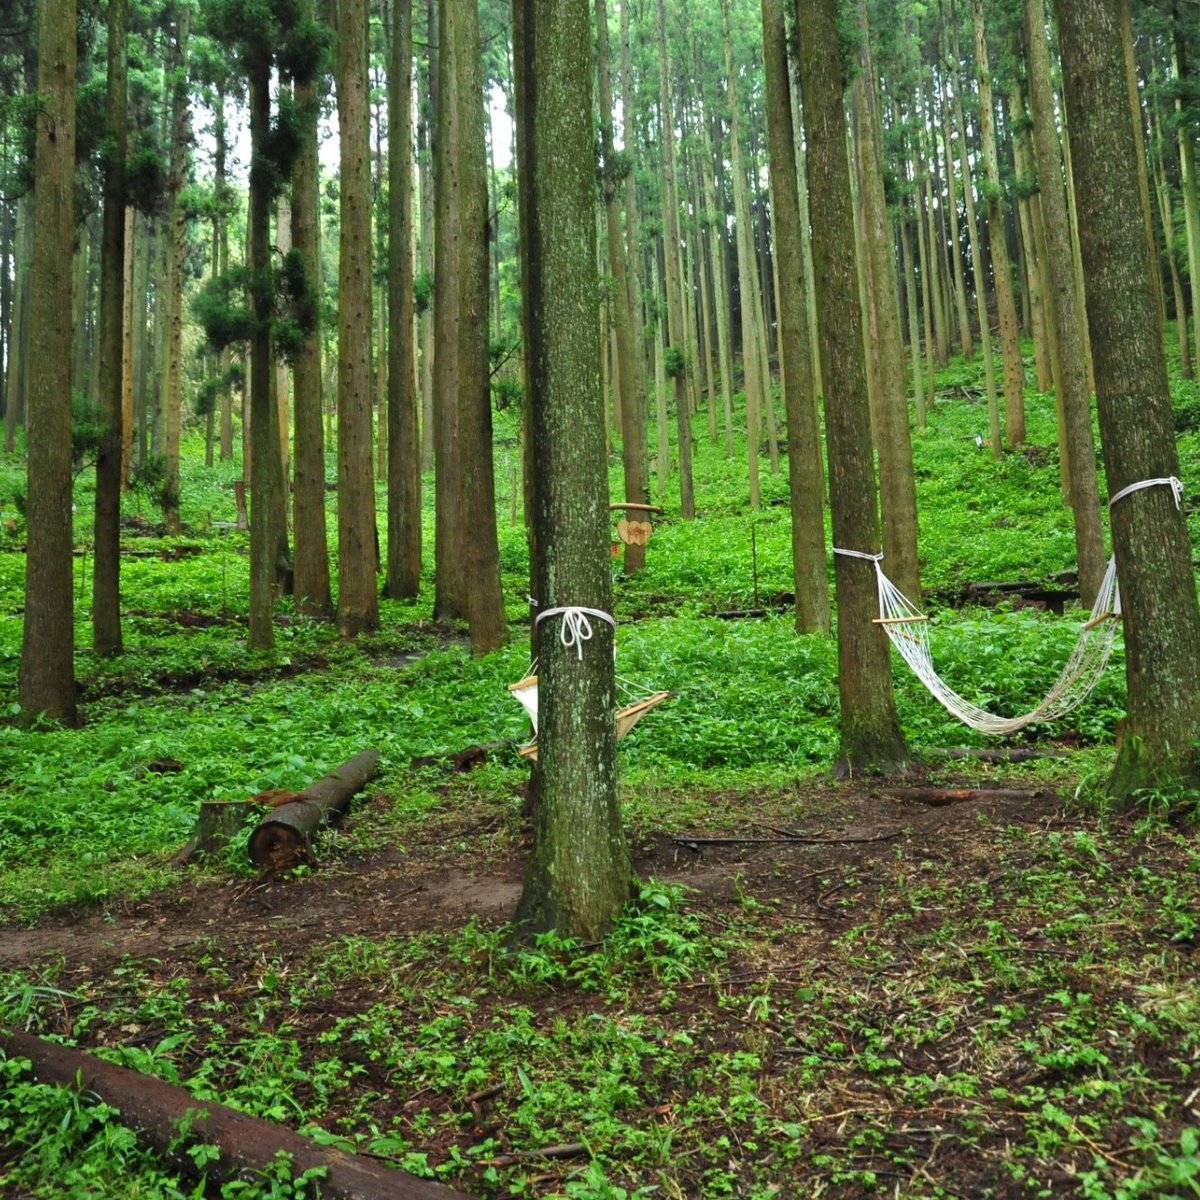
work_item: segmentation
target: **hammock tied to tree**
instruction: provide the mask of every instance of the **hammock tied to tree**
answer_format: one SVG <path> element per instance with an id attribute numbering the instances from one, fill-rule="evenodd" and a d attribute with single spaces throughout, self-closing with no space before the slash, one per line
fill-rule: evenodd
<path id="1" fill-rule="evenodd" d="M 1111 557 L 1088 619 L 1082 625 L 1077 643 L 1049 693 L 1033 710 L 1011 718 L 998 717 L 960 696 L 939 676 L 934 665 L 929 640 L 929 620 L 885 575 L 880 565 L 883 556 L 835 547 L 834 554 L 871 561 L 876 573 L 880 616 L 875 619 L 909 666 L 934 697 L 961 722 L 978 731 L 998 736 L 1010 735 L 1031 724 L 1057 720 L 1082 703 L 1096 685 L 1109 662 L 1121 613 L 1115 555 Z M 1177 509 L 1181 507 L 1183 492 L 1181 481 L 1173 476 L 1143 480 L 1120 490 L 1109 502 L 1110 510 L 1118 501 L 1137 490 L 1160 485 L 1171 486 Z"/>
<path id="2" fill-rule="evenodd" d="M 582 661 L 584 644 L 593 637 L 591 618 L 603 620 L 615 628 L 615 618 L 603 611 L 582 606 L 563 606 L 541 610 L 535 619 L 535 625 L 552 616 L 561 616 L 560 640 L 565 647 L 576 650 L 578 659 Z M 665 691 L 652 692 L 618 676 L 614 677 L 617 686 L 629 699 L 615 714 L 617 741 L 621 740 L 650 708 L 671 697 L 672 693 Z M 536 739 L 538 727 L 538 683 L 536 660 L 521 680 L 509 685 L 509 690 L 528 712 Z M 538 748 L 536 740 L 519 749 L 520 756 L 536 761 Z"/>

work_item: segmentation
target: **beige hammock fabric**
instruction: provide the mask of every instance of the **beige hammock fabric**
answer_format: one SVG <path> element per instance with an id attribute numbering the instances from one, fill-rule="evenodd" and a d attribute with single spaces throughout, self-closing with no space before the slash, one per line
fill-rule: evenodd
<path id="1" fill-rule="evenodd" d="M 1032 724 L 1057 720 L 1082 703 L 1100 679 L 1111 655 L 1121 610 L 1116 575 L 1115 558 L 1111 558 L 1088 620 L 1082 625 L 1078 641 L 1051 690 L 1035 709 L 1011 718 L 997 716 L 963 698 L 940 678 L 933 663 L 928 631 L 928 617 L 920 612 L 883 573 L 879 557 L 835 548 L 835 553 L 871 560 L 877 575 L 880 616 L 876 619 L 902 657 L 935 698 L 958 719 L 973 729 L 995 736 L 1007 736 Z"/>
<path id="2" fill-rule="evenodd" d="M 672 697 L 672 692 L 660 691 L 645 696 L 620 708 L 615 714 L 616 732 L 618 742 L 632 729 L 646 712 L 663 701 Z M 528 712 L 536 737 L 538 722 L 538 678 L 536 674 L 531 674 L 518 682 L 508 685 L 509 690 Z M 529 744 L 519 749 L 519 755 L 536 762 L 538 748 L 535 740 Z"/>

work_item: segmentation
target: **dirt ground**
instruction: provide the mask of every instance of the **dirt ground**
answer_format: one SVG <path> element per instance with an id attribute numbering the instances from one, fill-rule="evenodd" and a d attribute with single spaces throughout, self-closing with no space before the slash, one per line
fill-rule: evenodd
<path id="1" fill-rule="evenodd" d="M 722 964 L 719 980 L 684 984 L 668 1016 L 718 1054 L 752 1045 L 762 1060 L 760 1097 L 778 1105 L 780 1129 L 797 1104 L 790 1075 L 807 1049 L 804 1011 L 785 1005 L 757 1025 L 730 1013 L 767 984 L 784 990 L 814 979 L 836 996 L 844 972 L 847 995 L 882 1029 L 912 1013 L 929 1024 L 894 1060 L 908 1074 L 940 1080 L 976 1072 L 981 1091 L 1049 1086 L 1056 1077 L 1019 1054 L 987 1061 L 975 1040 L 1000 1001 L 1029 1007 L 1029 1037 L 1047 1030 L 1045 964 L 1068 989 L 1098 988 L 1094 966 L 1075 972 L 1073 934 L 1047 937 L 1021 893 L 1002 890 L 1022 874 L 1024 849 L 999 862 L 997 846 L 1006 833 L 1033 843 L 1092 824 L 1053 790 L 994 782 L 969 798 L 935 805 L 900 797 L 894 787 L 859 781 L 806 785 L 793 796 L 742 794 L 711 797 L 724 825 L 686 832 L 636 831 L 632 847 L 637 876 L 688 886 L 686 905 L 706 930 L 741 928 L 751 899 L 754 947 Z M 39 964 L 55 964 L 55 987 L 103 990 L 109 969 L 129 960 L 154 963 L 148 977 L 166 982 L 198 978 L 197 944 L 220 948 L 220 994 L 247 1006 L 260 986 L 265 960 L 302 973 L 314 947 L 344 938 L 383 939 L 503 925 L 515 910 L 528 854 L 528 829 L 496 807 L 470 813 L 448 790 L 446 807 L 422 820 L 403 849 L 357 832 L 383 827 L 392 800 L 382 793 L 365 798 L 321 852 L 318 870 L 285 878 L 247 878 L 181 869 L 177 888 L 127 906 L 0 931 L 0 966 L 36 973 Z M 1015 1180 L 1010 1147 L 1026 1134 L 1028 1116 L 1013 1106 L 947 1094 L 931 1105 L 911 1105 L 898 1089 L 851 1064 L 843 1074 L 819 1078 L 807 1103 L 831 1115 L 806 1117 L 805 1160 L 775 1168 L 767 1156 L 727 1168 L 728 1178 L 744 1171 L 744 1190 L 713 1192 L 701 1155 L 727 1132 L 719 1116 L 673 1159 L 663 1196 L 775 1195 L 1005 1197 L 1078 1194 L 1078 1175 L 1099 1155 L 1134 1172 L 1130 1132 L 1119 1111 L 1038 1164 L 1041 1192 Z M 473 1097 L 425 1087 L 419 1097 L 391 1094 L 388 1074 L 366 1059 L 360 1081 L 379 1095 L 371 1122 L 410 1131 L 435 1165 L 469 1153 L 487 1136 L 520 1163 L 527 1151 L 506 1140 L 505 1125 L 522 1100 L 496 1085 Z M 976 1012 L 960 991 L 941 1012 L 924 997 L 922 938 L 936 936 L 944 919 L 1007 927 L 1017 975 L 980 993 Z M 379 983 L 366 977 L 345 979 L 334 996 L 288 1015 L 289 1038 L 316 1049 L 344 1017 L 379 1004 Z M 1154 1071 L 1153 1087 L 1178 1092 L 1177 1105 L 1191 1088 L 1181 1054 L 1122 1036 L 1106 1053 Z M 600 999 L 567 990 L 530 1000 L 538 1020 L 575 1022 L 598 1014 Z M 100 1020 L 88 1027 L 84 1045 L 153 1044 L 164 1032 Z M 523 1176 L 524 1195 L 561 1195 L 579 1163 L 549 1161 Z M 946 978 L 978 979 L 986 950 L 941 941 Z M 924 869 L 947 879 L 946 901 L 915 911 L 904 885 Z M 834 1174 L 821 1160 L 866 1136 L 884 1139 L 846 1159 L 862 1163 L 861 1178 Z M 629 1123 L 668 1123 L 679 1094 L 649 1095 Z M 652 983 L 630 1001 L 644 1014 L 663 1013 L 669 990 Z M 1169 945 L 1137 916 L 1116 937 L 1136 955 L 1142 937 Z M 451 1178 L 467 1192 L 500 1196 L 505 1188 L 470 1171 Z M 880 928 L 875 958 L 843 942 L 848 930 Z M 1104 986 L 1105 1003 L 1133 1003 L 1138 989 L 1126 977 Z M 46 1019 L 54 1032 L 72 1034 L 75 1011 L 67 1004 Z M 349 1099 L 329 1107 L 322 1122 L 362 1120 Z M 510 1000 L 481 1000 L 474 1027 L 483 1029 Z M 1119 847 L 1104 869 L 1109 880 L 1135 860 Z M 1188 872 L 1187 856 L 1164 837 L 1160 853 Z M 420 1027 L 420 1008 L 401 1014 L 406 1029 Z M 853 1016 L 847 1015 L 845 1042 L 855 1054 Z M 1168 946 L 1182 964 L 1192 947 Z M 979 894 L 990 878 L 998 883 L 993 897 Z M 978 785 L 965 775 L 940 786 Z M 763 1179 L 790 1181 L 762 1192 Z M 630 1173 L 628 1184 L 657 1178 Z"/>

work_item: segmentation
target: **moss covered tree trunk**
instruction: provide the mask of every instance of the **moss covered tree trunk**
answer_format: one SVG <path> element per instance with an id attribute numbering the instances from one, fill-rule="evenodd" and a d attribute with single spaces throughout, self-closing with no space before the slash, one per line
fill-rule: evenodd
<path id="1" fill-rule="evenodd" d="M 128 0 L 109 0 L 107 15 L 108 44 L 106 130 L 110 148 L 105 167 L 99 325 L 100 395 L 105 427 L 96 464 L 96 494 L 94 526 L 93 647 L 97 655 L 119 654 L 123 646 L 120 616 L 120 502 L 122 482 L 126 220 L 124 176 L 127 141 L 127 64 Z"/>
<path id="2" fill-rule="evenodd" d="M 626 171 L 623 162 L 615 156 L 612 109 L 613 103 L 609 63 L 608 14 L 606 0 L 595 0 L 595 19 L 598 37 L 599 124 L 602 159 L 601 184 L 605 210 L 608 270 L 613 280 L 612 296 L 622 448 L 622 459 L 625 489 L 623 499 L 635 503 L 649 503 L 645 385 L 642 357 L 630 302 L 630 291 L 626 268 L 625 242 L 621 227 L 621 204 Z M 645 567 L 645 544 L 628 544 L 624 549 L 623 568 L 628 575 Z"/>
<path id="3" fill-rule="evenodd" d="M 371 357 L 372 333 L 372 253 L 369 114 L 368 99 L 368 20 L 366 0 L 340 0 L 337 36 L 336 75 L 340 160 L 340 221 L 338 311 L 338 581 L 337 624 L 344 637 L 379 628 L 379 610 L 376 583 L 377 556 L 372 451 Z"/>
<path id="4" fill-rule="evenodd" d="M 22 712 L 32 715 L 40 713 L 72 725 L 76 718 L 73 661 L 71 462 L 71 330 L 72 262 L 69 250 L 74 238 L 76 7 L 74 0 L 45 0 L 41 6 L 38 39 L 38 109 L 35 132 L 33 227 L 28 346 L 27 449 L 27 545 L 25 595 L 32 601 L 25 607 L 18 696 Z"/>
<path id="5" fill-rule="evenodd" d="M 389 323 L 387 384 L 388 428 L 388 537 L 386 595 L 396 599 L 415 597 L 420 589 L 421 545 L 421 490 L 419 404 L 416 382 L 415 323 L 413 287 L 412 86 L 412 0 L 394 0 L 391 36 L 391 65 L 388 77 L 389 136 L 388 141 L 388 319 Z"/>
<path id="6" fill-rule="evenodd" d="M 774 234 L 779 301 L 780 353 L 783 396 L 787 417 L 789 478 L 796 632 L 828 632 L 831 620 L 823 516 L 823 476 L 820 466 L 820 437 L 812 380 L 804 273 L 800 200 L 795 163 L 795 143 L 782 0 L 762 0 L 768 134 L 774 198 Z"/>
<path id="7" fill-rule="evenodd" d="M 1075 281 L 1068 212 L 1062 182 L 1061 152 L 1053 117 L 1054 108 L 1043 0 L 1026 0 L 1027 55 L 1033 140 L 1047 248 L 1050 288 L 1047 298 L 1048 319 L 1056 326 L 1066 460 L 1070 465 L 1068 495 L 1074 518 L 1076 550 L 1082 601 L 1089 605 L 1097 593 L 1106 565 L 1099 501 L 1084 320 Z"/>
<path id="8" fill-rule="evenodd" d="M 516 50 L 518 171 L 524 299 L 524 327 L 534 448 L 533 513 L 536 545 L 535 578 L 541 606 L 578 605 L 610 612 L 603 397 L 600 389 L 595 234 L 595 176 L 591 92 L 591 36 L 588 0 L 513 0 L 514 43 Z M 593 635 L 577 653 L 560 639 L 563 617 L 551 615 L 539 628 L 539 755 L 541 791 L 536 813 L 535 844 L 516 920 L 527 934 L 553 927 L 566 935 L 593 939 L 601 935 L 629 896 L 632 875 L 618 808 L 612 626 L 593 616 Z"/>
<path id="9" fill-rule="evenodd" d="M 808 152 L 809 191 L 813 217 L 813 250 L 816 297 L 821 314 L 820 337 L 829 467 L 828 474 L 835 546 L 864 553 L 878 552 L 880 536 L 854 244 L 854 223 L 843 99 L 844 85 L 835 0 L 802 0 L 799 6 L 800 74 Z M 908 758 L 895 710 L 887 639 L 872 619 L 877 615 L 875 576 L 870 562 L 838 555 L 835 574 L 838 614 L 840 730 L 839 768 L 844 772 L 895 768 Z"/>
<path id="10" fill-rule="evenodd" d="M 1179 474 L 1171 406 L 1156 303 L 1146 269 L 1144 230 L 1137 181 L 1136 149 L 1125 79 L 1118 0 L 1057 0 L 1070 138 L 1101 432 L 1110 496 L 1137 482 Z M 1122 595 L 1128 687 L 1128 719 L 1109 785 L 1116 797 L 1133 803 L 1137 790 L 1195 779 L 1200 738 L 1200 620 L 1186 523 L 1167 486 L 1152 486 L 1127 495 L 1112 508 L 1112 533 Z"/>
<path id="11" fill-rule="evenodd" d="M 303 338 L 295 356 L 294 373 L 294 594 L 297 611 L 326 618 L 333 613 L 329 564 L 326 515 L 321 331 L 317 322 Z M 318 172 L 318 122 L 319 100 L 314 82 L 296 82 L 294 96 L 301 123 L 303 146 L 294 168 L 292 191 L 292 232 L 295 252 L 303 258 L 307 283 L 315 296 L 320 294 L 320 256 Z M 305 18 L 311 15 L 312 0 L 304 0 Z"/>

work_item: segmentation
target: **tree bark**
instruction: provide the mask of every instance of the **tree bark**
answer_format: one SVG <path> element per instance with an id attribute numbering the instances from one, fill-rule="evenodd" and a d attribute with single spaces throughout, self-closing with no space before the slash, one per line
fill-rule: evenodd
<path id="1" fill-rule="evenodd" d="M 359 753 L 309 786 L 289 797 L 287 802 L 271 808 L 251 833 L 248 848 L 251 863 L 273 871 L 281 871 L 312 861 L 311 836 L 330 815 L 344 810 L 352 796 L 364 787 L 377 770 L 380 751 L 371 749 Z"/>
<path id="2" fill-rule="evenodd" d="M 1086 274 L 1087 306 L 1096 370 L 1098 408 L 1110 496 L 1136 482 L 1178 474 L 1171 405 L 1155 300 L 1146 269 L 1135 145 L 1126 90 L 1118 0 L 1058 0 L 1057 6 L 1073 168 L 1076 174 L 1080 243 Z M 1125 732 L 1108 786 L 1115 797 L 1129 805 L 1137 804 L 1139 790 L 1196 780 L 1200 734 L 1200 620 L 1186 524 L 1167 487 L 1157 486 L 1135 491 L 1112 509 L 1112 533 L 1121 589 L 1127 665 L 1128 714 Z"/>
<path id="3" fill-rule="evenodd" d="M 419 402 L 416 386 L 415 326 L 412 243 L 413 230 L 412 95 L 412 0 L 393 0 L 391 39 L 391 64 L 388 76 L 389 135 L 388 140 L 389 215 L 388 258 L 388 540 L 386 594 L 393 599 L 413 598 L 419 593 L 422 549 Z"/>
<path id="4" fill-rule="evenodd" d="M 972 5 L 979 97 L 979 126 L 983 157 L 988 230 L 988 250 L 997 305 L 1004 372 L 1005 412 L 1005 434 L 1010 447 L 1018 446 L 1025 441 L 1024 380 L 1019 333 L 1012 286 L 1012 269 L 1008 257 L 994 127 L 990 68 L 981 0 L 972 0 Z"/>
<path id="5" fill-rule="evenodd" d="M 763 0 L 762 9 L 769 149 L 774 200 L 773 221 L 779 300 L 781 382 L 787 417 L 789 482 L 796 632 L 829 632 L 831 620 L 823 514 L 823 476 L 820 467 L 820 433 L 812 384 L 803 262 L 800 202 L 795 165 L 795 142 L 782 0 Z"/>
<path id="6" fill-rule="evenodd" d="M 0 1032 L 0 1044 L 9 1058 L 29 1058 L 32 1077 L 39 1082 L 88 1092 L 119 1111 L 122 1122 L 134 1129 L 175 1168 L 195 1176 L 198 1162 L 188 1152 L 189 1145 L 216 1144 L 220 1157 L 206 1162 L 205 1175 L 213 1184 L 254 1175 L 269 1176 L 283 1152 L 297 1177 L 310 1169 L 322 1172 L 311 1193 L 327 1200 L 469 1200 L 441 1184 L 411 1176 L 399 1170 L 331 1147 L 322 1147 L 284 1127 L 208 1100 L 201 1101 L 182 1088 L 111 1063 L 80 1050 L 47 1041 L 24 1032 Z"/>
<path id="7" fill-rule="evenodd" d="M 1025 0 L 1026 36 L 1031 114 L 1051 286 L 1048 311 L 1057 329 L 1066 455 L 1070 467 L 1068 495 L 1074 517 L 1075 539 L 1082 603 L 1089 607 L 1100 585 L 1106 566 L 1101 519 L 1084 332 L 1084 316 L 1078 301 L 1058 138 L 1053 121 L 1053 95 L 1051 91 L 1049 49 L 1046 39 L 1043 0 Z"/>
<path id="8" fill-rule="evenodd" d="M 800 68 L 808 158 L 809 188 L 813 217 L 813 249 L 816 295 L 820 309 L 839 318 L 819 322 L 828 451 L 828 474 L 835 547 L 873 554 L 879 544 L 879 526 L 869 418 L 854 249 L 853 214 L 843 98 L 844 85 L 835 0 L 806 0 L 799 6 Z M 840 770 L 845 773 L 897 768 L 907 759 L 907 750 L 894 708 L 887 638 L 872 621 L 877 614 L 875 573 L 869 563 L 839 555 L 834 566 L 839 621 Z"/>
<path id="9" fill-rule="evenodd" d="M 606 613 L 611 609 L 605 448 L 598 366 L 591 60 L 588 0 L 513 0 L 514 46 L 516 51 L 518 168 L 526 349 L 534 447 L 535 579 L 543 610 L 559 605 L 584 605 Z M 525 936 L 553 928 L 566 935 L 595 940 L 619 912 L 631 892 L 631 869 L 618 807 L 612 626 L 594 616 L 592 638 L 577 653 L 559 638 L 561 615 L 551 616 L 539 634 L 539 735 L 541 790 L 535 816 L 535 845 L 515 920 Z"/>
<path id="10" fill-rule="evenodd" d="M 297 81 L 294 90 L 295 105 L 303 123 L 302 148 L 293 172 L 291 217 L 294 249 L 304 260 L 306 280 L 314 302 L 313 327 L 303 338 L 294 361 L 294 566 L 293 591 L 297 612 L 325 619 L 333 614 L 327 534 L 323 414 L 322 335 L 316 298 L 321 294 L 318 135 L 319 99 L 314 81 Z M 312 19 L 312 0 L 304 0 L 304 18 Z"/>
<path id="11" fill-rule="evenodd" d="M 120 502 L 122 487 L 123 416 L 126 213 L 124 179 L 127 138 L 127 62 L 128 0 L 109 0 L 107 16 L 107 92 L 106 131 L 109 147 L 105 165 L 100 304 L 100 398 L 105 424 L 97 458 L 94 527 L 93 651 L 98 655 L 118 655 L 122 650 L 120 610 Z"/>
<path id="12" fill-rule="evenodd" d="M 340 0 L 337 36 L 336 75 L 340 158 L 340 221 L 338 309 L 338 595 L 336 617 L 339 630 L 345 638 L 379 628 L 378 597 L 376 587 L 377 551 L 372 460 L 371 346 L 372 322 L 372 253 L 369 114 L 367 87 L 368 51 L 368 20 L 366 0 Z"/>
<path id="13" fill-rule="evenodd" d="M 43 0 L 38 37 L 38 110 L 35 132 L 33 251 L 30 269 L 30 308 L 27 434 L 27 544 L 25 594 L 31 601 L 25 607 L 18 693 L 21 712 L 73 724 L 77 719 L 73 662 L 71 411 L 71 364 L 69 355 L 72 287 L 70 246 L 74 237 L 74 207 L 76 43 L 76 0 Z"/>
<path id="14" fill-rule="evenodd" d="M 621 194 L 625 176 L 615 155 L 612 116 L 613 103 L 609 63 L 608 13 L 605 0 L 595 0 L 595 19 L 598 37 L 597 63 L 602 182 L 606 226 L 608 271 L 613 281 L 612 293 L 625 500 L 637 503 L 649 503 L 645 385 L 641 355 L 630 305 L 630 290 L 626 270 L 625 243 L 620 221 Z M 624 547 L 623 566 L 625 574 L 633 574 L 645 568 L 645 544 L 629 544 Z"/>
<path id="15" fill-rule="evenodd" d="M 677 355 L 672 372 L 676 417 L 681 516 L 690 520 L 695 514 L 690 413 L 687 385 L 688 373 L 695 370 L 695 364 L 688 361 L 679 255 L 680 244 L 678 202 L 674 147 L 676 135 L 665 34 L 665 0 L 657 0 L 657 34 L 659 61 L 659 115 L 665 272 L 668 307 L 668 345 Z"/>

